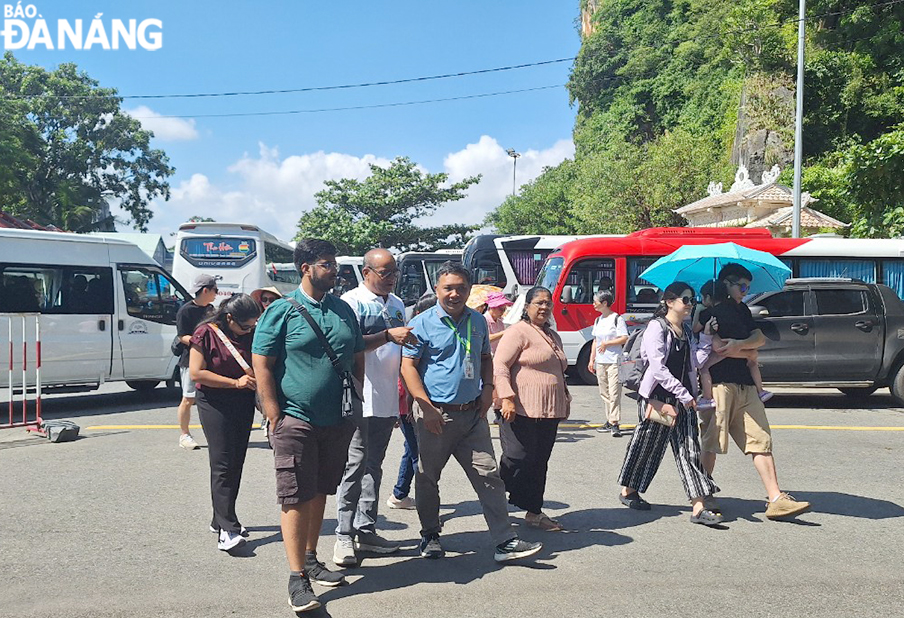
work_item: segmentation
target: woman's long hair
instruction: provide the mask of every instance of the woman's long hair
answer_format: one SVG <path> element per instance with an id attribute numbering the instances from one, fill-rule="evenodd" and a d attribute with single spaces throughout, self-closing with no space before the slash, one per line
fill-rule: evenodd
<path id="1" fill-rule="evenodd" d="M 676 281 L 667 286 L 663 292 L 659 306 L 654 313 L 654 318 L 665 317 L 668 311 L 667 301 L 673 300 L 681 297 L 681 293 L 687 290 L 694 292 L 693 288 L 687 283 L 680 281 Z"/>
<path id="2" fill-rule="evenodd" d="M 226 335 L 233 335 L 228 328 L 227 314 L 231 314 L 234 321 L 243 322 L 257 318 L 261 315 L 261 307 L 256 300 L 249 295 L 242 293 L 238 293 L 223 301 L 219 306 L 215 313 L 200 323 L 203 324 L 216 324 Z"/>
<path id="3" fill-rule="evenodd" d="M 552 294 L 549 289 L 542 286 L 534 286 L 528 290 L 525 296 L 525 305 L 522 314 L 521 319 L 528 322 L 531 321 L 527 312 L 527 307 L 538 294 L 544 293 L 548 295 L 552 298 Z"/>

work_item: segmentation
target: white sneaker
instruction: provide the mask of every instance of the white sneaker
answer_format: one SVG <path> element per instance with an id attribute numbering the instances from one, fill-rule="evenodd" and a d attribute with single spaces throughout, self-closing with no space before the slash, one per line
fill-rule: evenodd
<path id="1" fill-rule="evenodd" d="M 224 531 L 221 530 L 218 538 L 218 549 L 222 551 L 229 551 L 245 544 L 246 542 L 245 538 L 241 536 L 241 534 Z"/>
<path id="2" fill-rule="evenodd" d="M 386 503 L 389 508 L 394 509 L 402 509 L 411 510 L 416 508 L 415 500 L 408 496 L 401 499 L 396 498 L 395 496 L 391 494 Z"/>
<path id="3" fill-rule="evenodd" d="M 240 535 L 245 538 L 249 537 L 250 535 L 247 530 L 243 525 L 240 531 Z M 218 534 L 221 530 L 211 525 L 209 525 L 209 532 Z"/>
<path id="4" fill-rule="evenodd" d="M 193 438 L 190 434 L 182 434 L 179 439 L 179 446 L 184 449 L 189 450 L 195 450 L 200 448 L 199 445 Z"/>
<path id="5" fill-rule="evenodd" d="M 347 536 L 338 536 L 334 547 L 333 562 L 338 566 L 353 566 L 357 564 L 357 559 L 355 554 L 353 540 Z"/>

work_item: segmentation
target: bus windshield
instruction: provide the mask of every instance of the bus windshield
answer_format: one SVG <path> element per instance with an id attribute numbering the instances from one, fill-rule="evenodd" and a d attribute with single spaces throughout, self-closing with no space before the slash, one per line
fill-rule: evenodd
<path id="1" fill-rule="evenodd" d="M 201 268 L 238 268 L 249 262 L 257 256 L 256 240 L 250 238 L 232 237 L 225 238 L 221 237 L 192 237 L 183 239 L 180 248 L 181 255 L 193 266 Z"/>
<path id="2" fill-rule="evenodd" d="M 559 278 L 562 272 L 564 264 L 564 258 L 560 257 L 552 257 L 546 261 L 537 278 L 536 285 L 541 286 L 551 291 L 555 290 Z"/>

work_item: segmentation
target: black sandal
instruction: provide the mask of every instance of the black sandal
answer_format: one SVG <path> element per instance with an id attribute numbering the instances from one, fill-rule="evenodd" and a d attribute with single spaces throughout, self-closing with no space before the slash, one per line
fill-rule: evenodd
<path id="1" fill-rule="evenodd" d="M 650 510 L 651 508 L 650 504 L 641 497 L 638 492 L 634 491 L 626 496 L 619 493 L 619 499 L 622 504 L 634 510 Z"/>
<path id="2" fill-rule="evenodd" d="M 708 526 L 714 526 L 723 522 L 723 516 L 719 513 L 704 508 L 696 515 L 691 515 L 690 519 L 691 523 L 700 524 Z"/>

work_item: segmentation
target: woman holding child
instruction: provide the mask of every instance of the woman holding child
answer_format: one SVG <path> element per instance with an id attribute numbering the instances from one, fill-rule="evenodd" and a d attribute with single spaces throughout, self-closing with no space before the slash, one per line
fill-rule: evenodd
<path id="1" fill-rule="evenodd" d="M 630 442 L 619 478 L 622 488 L 619 498 L 624 505 L 637 510 L 650 510 L 650 505 L 639 495 L 647 490 L 660 466 L 666 447 L 670 442 L 685 491 L 692 504 L 691 522 L 711 526 L 723 522 L 721 514 L 707 505 L 719 489 L 701 463 L 701 451 L 695 397 L 697 389 L 697 360 L 692 349 L 692 335 L 683 323 L 690 315 L 694 302 L 694 291 L 687 283 L 674 282 L 664 290 L 659 307 L 644 332 L 642 342 L 642 356 L 648 364 L 639 389 L 639 421 Z"/>

